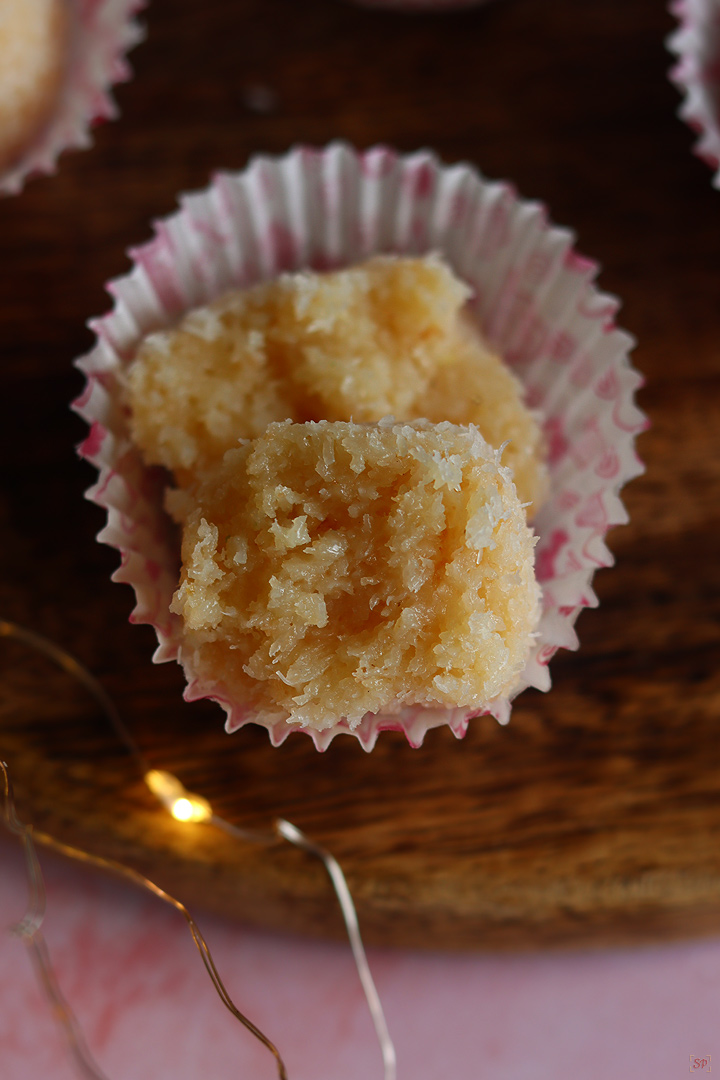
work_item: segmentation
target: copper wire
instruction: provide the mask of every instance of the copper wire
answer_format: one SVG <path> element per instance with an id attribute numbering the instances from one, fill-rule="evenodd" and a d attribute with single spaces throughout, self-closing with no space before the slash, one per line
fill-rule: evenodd
<path id="1" fill-rule="evenodd" d="M 97 702 L 110 722 L 116 734 L 130 752 L 139 762 L 144 775 L 150 767 L 145 757 L 122 720 L 118 710 L 100 682 L 71 654 L 45 637 L 7 620 L 0 619 L 0 636 L 17 640 L 44 655 L 60 668 L 79 682 Z"/>
<path id="2" fill-rule="evenodd" d="M 41 929 L 46 909 L 46 894 L 44 881 L 34 842 L 32 827 L 21 822 L 16 813 L 11 782 L 7 765 L 0 760 L 0 768 L 3 778 L 3 816 L 8 829 L 22 841 L 29 885 L 28 905 L 25 916 L 18 924 L 10 927 L 10 931 L 24 943 L 28 950 L 39 982 L 57 1020 L 64 1032 L 69 1050 L 80 1075 L 90 1080 L 108 1080 L 94 1060 L 84 1040 L 76 1019 L 60 988 L 51 963 L 46 943 Z"/>
<path id="3" fill-rule="evenodd" d="M 210 950 L 194 920 L 183 904 L 132 868 L 67 845 L 45 833 L 35 832 L 20 822 L 15 812 L 7 766 L 0 762 L 5 782 L 5 818 L 9 828 L 24 840 L 31 892 L 28 914 L 19 927 L 39 919 L 31 933 L 20 932 L 31 949 L 41 982 L 68 1039 L 69 1045 L 84 1076 L 96 1080 L 106 1080 L 93 1061 L 85 1045 L 72 1012 L 62 996 L 51 966 L 40 927 L 44 914 L 45 890 L 33 839 L 73 859 L 106 869 L 139 885 L 173 907 L 183 915 L 215 989 L 226 1008 L 275 1055 L 280 1080 L 288 1080 L 285 1066 L 276 1047 L 233 1003 L 218 973 Z M 371 974 L 360 932 L 355 906 L 342 869 L 332 854 L 313 841 L 292 823 L 280 818 L 275 820 L 273 833 L 247 830 L 230 823 L 213 812 L 205 823 L 247 842 L 271 845 L 280 837 L 323 862 L 337 897 L 361 984 L 380 1046 L 384 1067 L 384 1080 L 396 1080 L 396 1056 L 378 993 Z M 124 723 L 117 709 L 98 680 L 69 653 L 44 637 L 6 620 L 0 620 L 0 637 L 15 638 L 40 652 L 82 683 L 102 708 L 117 734 L 139 763 L 145 780 L 151 768 Z"/>
<path id="4" fill-rule="evenodd" d="M 199 928 L 185 906 L 155 883 L 130 867 L 61 842 L 50 835 L 23 824 L 17 817 L 7 765 L 0 761 L 4 782 L 4 817 L 9 830 L 21 838 L 24 845 L 31 889 L 28 910 L 22 921 L 10 929 L 31 947 L 44 990 L 65 1033 L 74 1056 L 83 1074 L 96 1080 L 107 1080 L 93 1060 L 83 1040 L 73 1013 L 62 995 L 51 965 L 46 945 L 40 929 L 45 913 L 45 886 L 35 846 L 35 841 L 79 862 L 109 871 L 140 886 L 177 910 L 184 918 L 215 989 L 226 1008 L 258 1039 L 268 1048 L 277 1060 L 279 1080 L 287 1080 L 286 1068 L 277 1049 L 258 1027 L 235 1006 L 218 972 L 210 950 Z"/>
<path id="5" fill-rule="evenodd" d="M 277 819 L 275 825 L 277 832 L 285 839 L 321 860 L 324 864 L 333 886 L 339 903 L 359 976 L 373 1022 L 383 1058 L 385 1080 L 396 1080 L 396 1055 L 394 1046 L 390 1037 L 381 1003 L 371 973 L 360 933 L 355 906 L 344 874 L 339 864 L 332 854 L 311 840 L 294 825 L 283 819 Z"/>

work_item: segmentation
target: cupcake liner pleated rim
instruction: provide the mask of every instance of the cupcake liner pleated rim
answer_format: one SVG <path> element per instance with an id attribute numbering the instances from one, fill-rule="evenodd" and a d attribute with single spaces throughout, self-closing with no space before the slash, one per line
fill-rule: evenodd
<path id="1" fill-rule="evenodd" d="M 679 28 L 667 38 L 667 47 L 678 59 L 670 73 L 671 79 L 684 96 L 677 114 L 699 135 L 693 151 L 714 170 L 713 185 L 720 189 L 720 0 L 675 0 L 669 8 L 679 21 Z"/>
<path id="2" fill-rule="evenodd" d="M 133 270 L 107 285 L 114 299 L 113 311 L 90 323 L 98 343 L 78 364 L 88 377 L 85 390 L 74 406 L 91 428 L 79 452 L 99 470 L 88 497 L 107 510 L 107 522 L 97 538 L 119 550 L 122 563 L 113 578 L 133 586 L 137 598 L 132 621 L 154 625 L 158 640 L 155 661 L 180 660 L 186 672 L 186 699 L 213 698 L 226 710 L 229 731 L 254 720 L 242 703 L 232 700 L 220 683 L 208 684 L 183 653 L 180 619 L 168 610 L 178 579 L 179 555 L 162 508 L 162 477 L 145 466 L 131 441 L 117 391 L 119 374 L 147 333 L 173 325 L 182 313 L 234 287 L 246 287 L 289 270 L 342 268 L 380 252 L 413 255 L 439 251 L 456 274 L 473 288 L 472 309 L 485 335 L 525 385 L 527 403 L 541 414 L 549 453 L 551 495 L 533 523 L 537 532 L 536 569 L 543 592 L 543 611 L 535 643 L 515 695 L 528 686 L 550 689 L 549 663 L 557 648 L 577 649 L 574 623 L 581 609 L 598 604 L 591 585 L 595 570 L 613 563 L 604 539 L 609 528 L 629 520 L 618 493 L 627 481 L 642 472 L 634 441 L 647 422 L 633 401 L 641 378 L 628 362 L 633 339 L 614 325 L 618 301 L 593 287 L 597 266 L 574 251 L 572 232 L 549 225 L 543 205 L 518 198 L 511 184 L 487 181 L 469 164 L 444 166 L 427 150 L 404 156 L 382 146 L 360 153 L 341 142 L 320 150 L 301 147 L 282 157 L 256 157 L 242 173 L 219 173 L 206 191 L 181 197 L 181 210 L 157 223 L 153 240 L 131 251 Z M 367 715 L 352 733 L 370 750 L 382 729 L 402 729 L 412 745 L 419 745 L 428 729 L 445 723 L 461 738 L 471 717 L 486 712 L 506 723 L 512 704 L 507 698 L 488 702 L 483 710 L 406 707 L 399 713 Z M 327 731 L 307 731 L 321 750 L 348 725 L 343 720 Z M 296 727 L 280 722 L 268 730 L 277 745 Z"/>

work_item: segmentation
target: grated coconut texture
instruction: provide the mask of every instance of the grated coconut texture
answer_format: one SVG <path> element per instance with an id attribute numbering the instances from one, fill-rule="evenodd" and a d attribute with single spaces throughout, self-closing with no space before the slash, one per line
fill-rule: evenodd
<path id="1" fill-rule="evenodd" d="M 190 312 L 175 328 L 148 335 L 126 374 L 133 437 L 148 462 L 170 468 L 178 485 L 190 484 L 219 462 L 238 439 L 261 436 L 272 421 L 342 420 L 374 423 L 391 414 L 398 420 L 425 419 L 477 425 L 492 447 L 504 447 L 502 461 L 512 469 L 521 501 L 538 506 L 547 492 L 547 477 L 539 425 L 522 401 L 522 387 L 499 357 L 490 351 L 463 309 L 470 293 L 437 255 L 422 258 L 376 257 L 356 267 L 327 274 L 305 272 L 287 275 L 247 290 L 228 293 L 210 305 Z"/>
<path id="2" fill-rule="evenodd" d="M 181 582 L 171 608 L 185 620 L 181 658 L 233 699 L 245 702 L 257 721 L 270 725 L 282 720 L 321 731 L 343 719 L 354 729 L 367 713 L 390 712 L 405 705 L 479 707 L 512 691 L 523 669 L 539 618 L 540 596 L 533 569 L 534 539 L 509 473 L 476 428 L 422 421 L 401 424 L 389 418 L 371 426 L 347 422 L 271 423 L 259 437 L 225 453 L 223 461 L 192 490 L 174 490 L 167 506 L 183 527 Z"/>

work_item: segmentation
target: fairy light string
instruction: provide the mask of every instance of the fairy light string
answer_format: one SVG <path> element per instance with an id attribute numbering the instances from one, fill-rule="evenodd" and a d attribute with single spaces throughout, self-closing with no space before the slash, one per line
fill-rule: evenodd
<path id="1" fill-rule="evenodd" d="M 178 900 L 140 873 L 113 860 L 88 853 L 22 823 L 17 816 L 7 764 L 0 761 L 4 784 L 4 817 L 9 830 L 23 841 L 31 889 L 27 915 L 11 931 L 29 946 L 41 978 L 42 985 L 64 1030 L 76 1063 L 84 1076 L 106 1080 L 84 1043 L 72 1010 L 63 997 L 51 966 L 41 927 L 45 912 L 45 888 L 35 845 L 35 841 L 75 860 L 112 872 L 142 887 L 177 910 L 186 920 L 192 937 L 215 988 L 224 1005 L 247 1029 L 267 1047 L 276 1058 L 280 1080 L 287 1080 L 286 1068 L 276 1047 L 234 1004 L 217 970 L 210 950 L 199 928 L 185 906 Z"/>
<path id="2" fill-rule="evenodd" d="M 75 658 L 53 642 L 8 620 L 0 620 L 0 637 L 13 638 L 38 651 L 80 682 L 98 703 L 117 734 L 139 764 L 145 785 L 177 822 L 211 825 L 240 840 L 269 845 L 284 840 L 323 862 L 338 901 L 361 984 L 381 1049 L 385 1080 L 396 1080 L 396 1055 L 364 949 L 354 903 L 342 869 L 334 857 L 290 822 L 280 818 L 274 821 L 272 834 L 243 829 L 216 815 L 206 798 L 189 790 L 170 772 L 151 768 L 123 722 L 119 712 L 99 681 Z M 45 889 L 34 840 L 72 859 L 113 872 L 150 892 L 182 914 L 215 989 L 224 1005 L 276 1058 L 279 1080 L 288 1080 L 285 1065 L 275 1045 L 235 1006 L 221 979 L 210 950 L 194 920 L 184 905 L 142 874 L 122 864 L 78 849 L 23 824 L 16 815 L 8 767 L 0 760 L 4 791 L 3 814 L 7 828 L 21 839 L 24 848 L 29 885 L 29 901 L 26 916 L 11 931 L 28 946 L 40 983 L 64 1032 L 79 1074 L 87 1080 L 107 1080 L 90 1055 L 71 1009 L 62 994 L 53 971 L 41 928 L 45 910 Z"/>
<path id="3" fill-rule="evenodd" d="M 338 862 L 330 853 L 313 842 L 291 823 L 283 819 L 276 819 L 275 826 L 279 835 L 322 861 L 332 882 L 341 908 L 358 973 L 373 1021 L 381 1051 L 387 1080 L 396 1080 L 396 1056 L 394 1046 L 390 1037 L 380 1000 L 370 970 L 360 933 L 356 912 L 344 874 Z"/>
<path id="4" fill-rule="evenodd" d="M 35 971 L 44 994 L 51 1006 L 54 1016 L 63 1030 L 74 1063 L 80 1075 L 88 1080 L 108 1080 L 96 1063 L 86 1045 L 75 1017 L 60 988 L 51 963 L 46 943 L 41 929 L 46 909 L 46 892 L 42 873 L 35 846 L 32 827 L 25 824 L 17 817 L 8 767 L 5 762 L 0 761 L 3 785 L 3 817 L 8 830 L 19 838 L 23 846 L 29 889 L 27 910 L 20 922 L 9 928 L 11 933 L 23 942 L 27 948 Z"/>

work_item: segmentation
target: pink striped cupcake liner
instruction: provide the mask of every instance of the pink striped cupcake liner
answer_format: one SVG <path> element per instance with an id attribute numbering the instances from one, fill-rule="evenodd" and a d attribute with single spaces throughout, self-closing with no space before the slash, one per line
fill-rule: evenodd
<path id="1" fill-rule="evenodd" d="M 67 0 L 69 13 L 69 38 L 66 71 L 55 106 L 48 120 L 15 164 L 0 174 L 0 194 L 17 194 L 32 175 L 55 173 L 59 155 L 69 149 L 86 149 L 92 144 L 91 129 L 96 122 L 117 118 L 118 110 L 109 89 L 115 84 L 130 79 L 131 73 L 125 54 L 144 37 L 143 30 L 134 17 L 147 0 Z"/>
<path id="2" fill-rule="evenodd" d="M 667 40 L 667 47 L 677 56 L 677 62 L 671 70 L 670 78 L 685 96 L 677 114 L 699 135 L 693 151 L 714 170 L 713 186 L 720 188 L 720 0 L 674 0 L 669 9 L 679 20 L 679 27 Z"/>
<path id="3" fill-rule="evenodd" d="M 543 205 L 520 199 L 508 183 L 486 181 L 470 164 L 443 165 L 427 150 L 404 156 L 382 146 L 362 153 L 338 142 L 319 150 L 300 147 L 281 157 L 256 157 L 242 173 L 219 173 L 205 191 L 183 196 L 180 211 L 156 223 L 154 239 L 131 252 L 133 270 L 107 285 L 115 301 L 111 312 L 89 323 L 97 338 L 94 348 L 77 362 L 88 383 L 74 407 L 91 428 L 79 452 L 97 468 L 99 477 L 86 496 L 107 510 L 107 522 L 97 538 L 119 550 L 122 562 L 113 579 L 133 585 L 137 599 L 131 621 L 153 625 L 159 642 L 154 661 L 178 660 L 187 677 L 186 699 L 213 698 L 226 710 L 228 731 L 254 720 L 241 702 L 231 700 L 221 684 L 204 682 L 183 650 L 180 618 L 168 610 L 178 579 L 179 554 L 162 507 L 161 481 L 156 470 L 146 468 L 131 441 L 118 393 L 118 377 L 147 333 L 173 325 L 183 313 L 234 287 L 246 287 L 289 270 L 340 268 L 381 252 L 416 255 L 437 251 L 473 290 L 472 309 L 484 333 L 525 385 L 528 404 L 542 416 L 549 453 L 551 494 L 533 523 L 538 536 L 537 573 L 543 589 L 543 611 L 536 640 L 515 695 L 530 685 L 546 692 L 550 686 L 549 662 L 558 648 L 577 649 L 574 623 L 581 609 L 598 604 L 591 582 L 596 569 L 613 563 L 604 539 L 609 528 L 628 521 L 619 493 L 624 484 L 644 470 L 635 450 L 635 438 L 647 425 L 633 398 L 641 378 L 628 362 L 633 339 L 614 325 L 618 301 L 593 287 L 597 266 L 574 251 L 572 232 L 549 225 Z M 367 715 L 352 733 L 370 750 L 383 729 L 402 729 L 413 746 L 420 745 L 427 730 L 446 723 L 461 738 L 472 716 L 488 712 L 505 724 L 512 702 L 504 697 L 479 710 L 408 707 L 399 713 Z M 308 731 L 320 750 L 349 726 L 343 720 L 325 732 Z M 282 722 L 268 729 L 276 746 L 296 727 Z"/>

